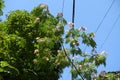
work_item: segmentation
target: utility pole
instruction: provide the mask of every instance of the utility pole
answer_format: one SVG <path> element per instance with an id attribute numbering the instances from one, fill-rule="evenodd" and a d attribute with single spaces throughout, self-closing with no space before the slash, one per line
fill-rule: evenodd
<path id="1" fill-rule="evenodd" d="M 73 6 L 72 17 L 72 23 L 74 23 L 75 15 L 75 0 L 73 0 Z M 73 26 L 74 28 L 74 25 Z"/>
<path id="2" fill-rule="evenodd" d="M 75 13 L 75 0 L 73 0 L 73 5 L 72 18 L 73 27 L 74 29 L 74 25 Z M 71 75 L 72 75 L 71 78 L 71 80 L 74 80 L 73 76 L 73 72 Z M 75 67 L 73 65 L 75 64 L 72 64 L 71 68 L 73 69 Z M 73 58 L 74 56 L 74 52 L 72 56 Z M 74 62 L 74 60 L 71 61 Z M 72 37 L 74 37 L 73 35 Z"/>

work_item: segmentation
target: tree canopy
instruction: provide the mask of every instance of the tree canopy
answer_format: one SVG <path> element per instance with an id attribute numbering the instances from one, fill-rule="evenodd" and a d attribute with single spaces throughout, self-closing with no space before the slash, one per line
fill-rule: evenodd
<path id="1" fill-rule="evenodd" d="M 0 80 L 57 80 L 59 79 L 64 68 L 71 66 L 74 66 L 71 70 L 72 75 L 74 79 L 82 80 L 86 79 L 88 80 L 97 79 L 96 75 L 97 73 L 97 68 L 101 65 L 106 65 L 106 55 L 105 57 L 106 52 L 98 53 L 96 51 L 97 44 L 94 40 L 95 34 L 93 33 L 87 33 L 85 27 L 80 27 L 79 29 L 74 27 L 74 23 L 70 22 L 68 24 L 70 28 L 65 33 L 64 28 L 65 27 L 67 23 L 65 19 L 64 20 L 63 15 L 62 13 L 58 13 L 58 14 L 55 18 L 49 11 L 49 7 L 45 4 L 41 4 L 36 7 L 30 12 L 29 12 L 25 10 L 18 10 L 12 11 L 7 15 L 7 19 L 5 21 L 1 21 L 0 24 L 0 76 Z M 91 48 L 91 53 L 85 53 L 81 48 L 82 43 L 83 44 Z M 0 6 L 0 12 L 2 15 L 2 8 L 4 7 L 3 2 L 4 1 L 0 0 L 1 5 Z M 70 46 L 67 48 L 64 47 L 64 43 Z M 73 55 L 72 57 L 70 56 Z"/>
<path id="2" fill-rule="evenodd" d="M 0 15 L 4 14 L 3 13 L 2 9 L 4 8 L 4 1 L 2 0 L 0 0 Z"/>
<path id="3" fill-rule="evenodd" d="M 62 40 L 63 28 L 67 21 L 63 20 L 63 24 L 60 24 L 61 19 L 60 21 L 59 17 L 55 17 L 50 14 L 48 10 L 48 6 L 46 5 L 41 4 L 33 9 L 30 13 L 24 10 L 18 10 L 10 12 L 7 17 L 6 21 L 0 23 L 0 46 L 0 50 L 1 58 L 0 56 L 1 63 L 0 72 L 2 72 L 1 75 L 5 80 L 17 80 L 15 79 L 22 80 L 52 80 L 52 79 L 56 80 L 58 79 L 60 74 L 65 67 L 69 64 L 67 60 L 62 52 L 57 50 L 61 50 L 61 46 L 59 42 L 59 40 Z M 57 25 L 61 27 L 60 28 L 59 31 L 56 27 Z"/>

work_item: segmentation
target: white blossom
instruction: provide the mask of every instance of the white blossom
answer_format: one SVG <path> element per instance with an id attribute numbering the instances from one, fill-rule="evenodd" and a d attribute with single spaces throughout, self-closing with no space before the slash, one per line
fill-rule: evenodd
<path id="1" fill-rule="evenodd" d="M 74 23 L 70 22 L 68 24 L 69 27 L 73 27 Z"/>
<path id="2" fill-rule="evenodd" d="M 75 47 L 76 43 L 75 42 L 72 43 Z"/>
<path id="3" fill-rule="evenodd" d="M 80 68 L 82 68 L 82 65 L 79 65 Z"/>
<path id="4" fill-rule="evenodd" d="M 46 61 L 49 61 L 49 59 L 50 58 L 46 57 Z"/>
<path id="5" fill-rule="evenodd" d="M 40 18 L 38 16 L 35 20 L 35 22 L 39 22 L 40 20 Z"/>
<path id="6" fill-rule="evenodd" d="M 39 40 L 40 38 L 41 37 L 36 37 L 36 40 Z"/>
<path id="7" fill-rule="evenodd" d="M 76 43 L 75 41 L 71 43 L 75 46 L 78 46 L 79 45 L 78 40 Z"/>
<path id="8" fill-rule="evenodd" d="M 100 54 L 104 56 L 107 56 L 108 54 L 105 50 L 100 53 Z"/>
<path id="9" fill-rule="evenodd" d="M 66 32 L 67 35 L 69 32 L 69 30 L 64 31 Z"/>
<path id="10" fill-rule="evenodd" d="M 73 55 L 72 60 L 74 60 L 78 59 L 78 56 L 74 56 Z"/>
<path id="11" fill-rule="evenodd" d="M 60 50 L 57 50 L 58 53 L 60 53 Z"/>
<path id="12" fill-rule="evenodd" d="M 38 16 L 36 19 L 37 21 L 41 19 L 39 18 Z"/>
<path id="13" fill-rule="evenodd" d="M 47 5 L 45 4 L 40 4 L 40 8 L 47 8 Z"/>
<path id="14" fill-rule="evenodd" d="M 90 35 L 90 38 L 94 38 L 96 36 L 94 32 L 93 34 Z"/>
<path id="15" fill-rule="evenodd" d="M 34 54 L 36 54 L 40 51 L 37 49 L 36 49 L 34 50 Z"/>
<path id="16" fill-rule="evenodd" d="M 61 30 L 62 28 L 62 26 L 58 25 L 56 26 L 57 30 Z"/>

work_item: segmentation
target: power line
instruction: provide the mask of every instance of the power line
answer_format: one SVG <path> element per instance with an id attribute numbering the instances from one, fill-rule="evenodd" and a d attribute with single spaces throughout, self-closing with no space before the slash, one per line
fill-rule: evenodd
<path id="1" fill-rule="evenodd" d="M 103 17 L 96 30 L 95 31 L 96 34 L 98 30 L 102 24 L 105 18 L 109 12 L 115 1 L 116 0 L 113 0 L 110 6 L 107 11 Z"/>
<path id="2" fill-rule="evenodd" d="M 115 27 L 115 26 L 118 21 L 120 17 L 120 14 L 119 14 L 114 23 L 112 26 L 112 27 L 109 32 L 104 41 L 101 45 L 99 51 L 100 51 L 108 39 L 112 32 Z"/>
<path id="3" fill-rule="evenodd" d="M 111 4 L 105 14 L 100 22 L 97 27 L 94 33 L 98 33 L 97 32 L 102 24 L 107 15 L 112 7 L 115 1 L 116 0 L 113 0 Z M 85 52 L 88 46 L 85 46 L 84 52 Z"/>

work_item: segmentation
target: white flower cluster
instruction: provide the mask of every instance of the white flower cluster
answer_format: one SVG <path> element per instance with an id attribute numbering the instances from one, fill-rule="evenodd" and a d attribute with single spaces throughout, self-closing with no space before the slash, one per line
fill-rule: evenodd
<path id="1" fill-rule="evenodd" d="M 37 42 L 39 42 L 40 37 L 36 37 Z"/>
<path id="2" fill-rule="evenodd" d="M 56 27 L 59 32 L 62 28 L 62 26 L 61 25 L 57 25 Z"/>
<path id="3" fill-rule="evenodd" d="M 36 54 L 40 51 L 37 49 L 36 49 L 34 50 L 34 54 Z"/>
<path id="4" fill-rule="evenodd" d="M 93 33 L 89 35 L 91 37 L 89 38 L 94 38 L 95 37 L 95 33 Z"/>
<path id="5" fill-rule="evenodd" d="M 44 4 L 40 4 L 40 8 L 42 9 L 46 9 L 43 11 L 49 12 L 48 7 L 48 5 Z"/>
<path id="6" fill-rule="evenodd" d="M 67 35 L 69 32 L 69 30 L 64 31 L 66 32 Z"/>
<path id="7" fill-rule="evenodd" d="M 35 20 L 35 23 L 37 23 L 41 20 L 40 19 L 38 16 Z"/>
<path id="8" fill-rule="evenodd" d="M 107 56 L 108 55 L 108 51 L 107 53 L 105 50 L 100 53 L 100 54 L 104 56 Z"/>
<path id="9" fill-rule="evenodd" d="M 49 7 L 45 4 L 40 4 L 40 8 L 46 8 Z"/>
<path id="10" fill-rule="evenodd" d="M 74 25 L 74 23 L 70 22 L 68 24 L 69 27 L 73 27 Z"/>
<path id="11" fill-rule="evenodd" d="M 74 56 L 73 55 L 72 60 L 77 60 L 78 58 L 78 56 Z"/>
<path id="12" fill-rule="evenodd" d="M 40 38 L 41 37 L 36 37 L 36 40 L 39 40 Z"/>

